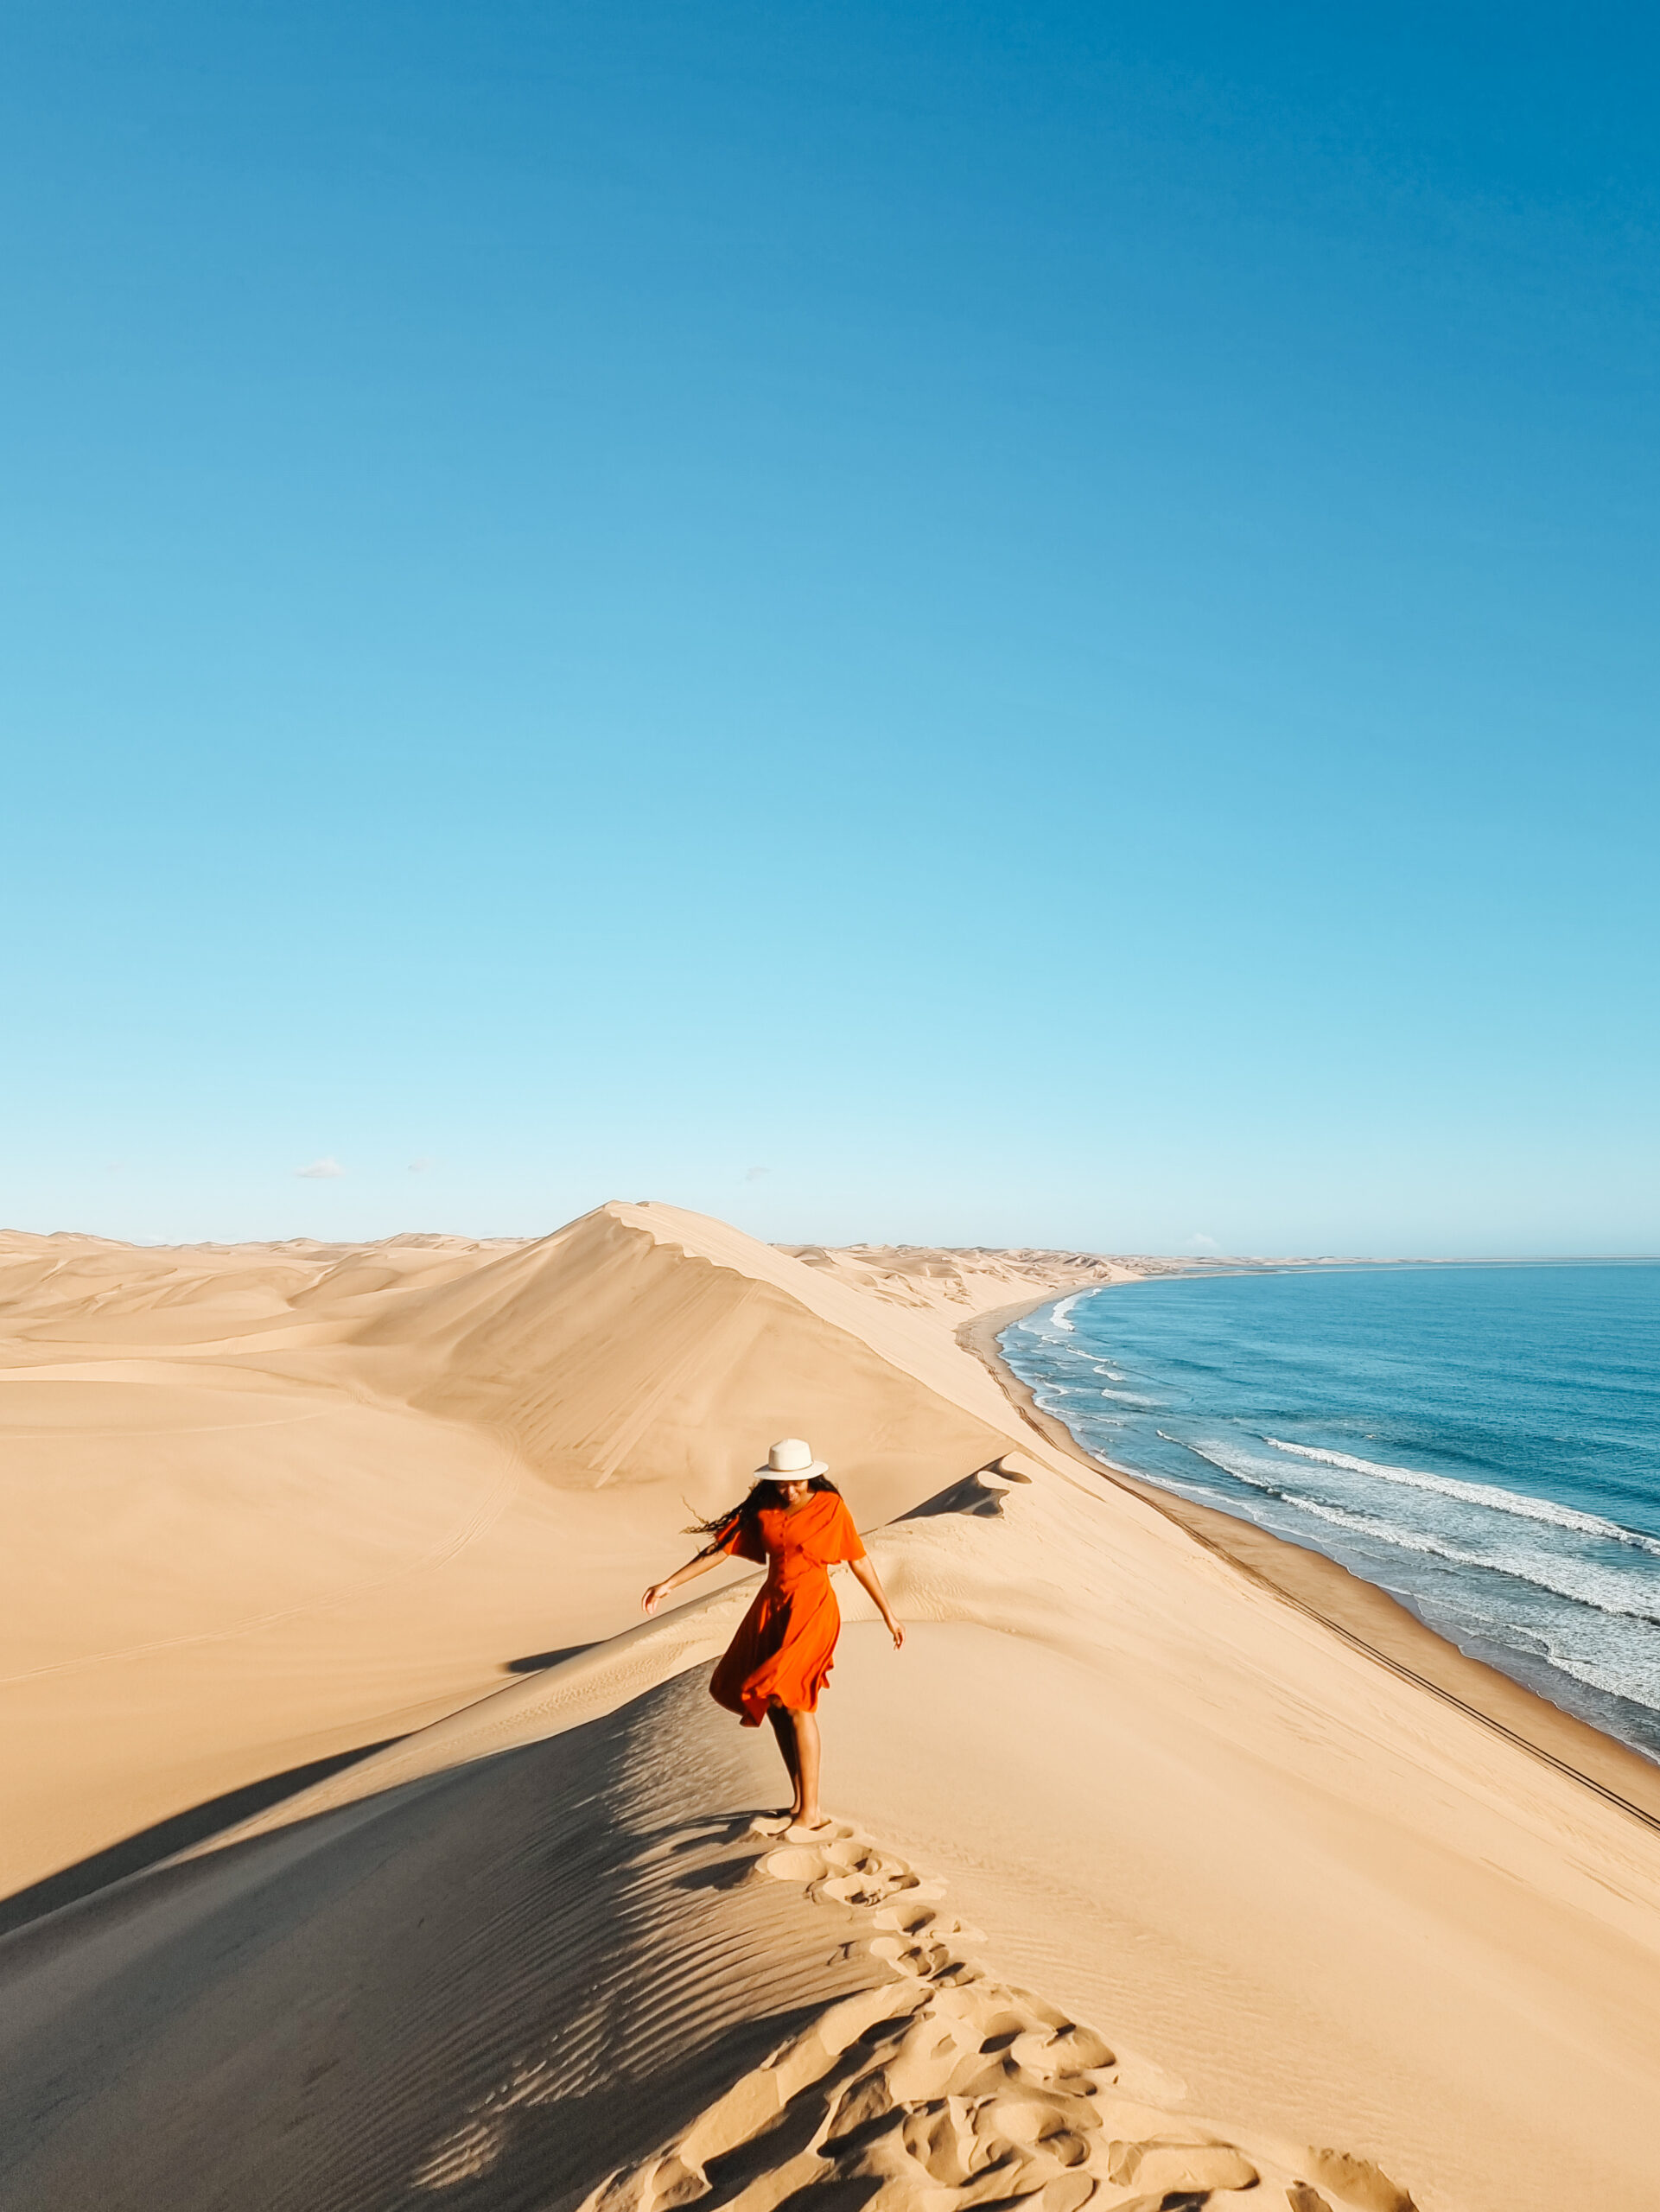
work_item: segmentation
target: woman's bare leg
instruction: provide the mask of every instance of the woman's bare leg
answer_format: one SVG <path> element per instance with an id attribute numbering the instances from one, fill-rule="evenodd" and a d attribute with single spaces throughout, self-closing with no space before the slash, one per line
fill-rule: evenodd
<path id="1" fill-rule="evenodd" d="M 818 1825 L 822 1818 L 817 1801 L 820 1764 L 820 1738 L 816 1716 L 809 1711 L 786 1711 L 783 1717 L 792 1726 L 795 1753 L 796 1798 L 792 1814 L 796 1824 L 811 1827 Z"/>
<path id="2" fill-rule="evenodd" d="M 783 1707 L 775 1704 L 769 1707 L 767 1716 L 786 1768 L 792 1791 L 792 1818 L 797 1817 L 796 1808 L 800 1803 L 800 1789 L 796 1732 L 792 1723 L 793 1716 Z"/>

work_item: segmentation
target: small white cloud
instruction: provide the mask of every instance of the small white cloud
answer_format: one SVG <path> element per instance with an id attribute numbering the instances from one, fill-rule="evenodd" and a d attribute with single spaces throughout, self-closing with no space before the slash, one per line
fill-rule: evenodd
<path id="1" fill-rule="evenodd" d="M 766 1166 L 752 1166 L 746 1171 L 744 1180 L 750 1183 L 755 1183 L 765 1178 L 771 1172 Z"/>
<path id="2" fill-rule="evenodd" d="M 1185 1249 L 1199 1255 L 1221 1255 L 1223 1249 L 1222 1246 L 1213 1238 L 1202 1233 L 1195 1233 L 1187 1239 Z"/>
<path id="3" fill-rule="evenodd" d="M 423 1173 L 430 1170 L 436 1164 L 433 1157 L 423 1155 L 410 1160 L 408 1164 L 408 1171 L 411 1173 Z"/>
<path id="4" fill-rule="evenodd" d="M 295 1171 L 296 1178 L 303 1179 L 333 1179 L 343 1176 L 347 1171 L 333 1156 L 324 1156 Z"/>

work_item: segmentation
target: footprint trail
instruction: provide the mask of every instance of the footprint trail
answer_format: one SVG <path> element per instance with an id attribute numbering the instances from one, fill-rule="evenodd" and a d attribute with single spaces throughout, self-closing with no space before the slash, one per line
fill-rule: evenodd
<path id="1" fill-rule="evenodd" d="M 869 1916 L 862 1948 L 888 1967 L 892 1979 L 829 2006 L 807 2029 L 780 2046 L 655 2154 L 612 2174 L 585 2198 L 579 2212 L 657 2212 L 696 2203 L 702 2212 L 952 2212 L 1031 2206 L 1037 2212 L 1224 2212 L 1231 2206 L 1266 2212 L 1414 2212 L 1412 2199 L 1370 2162 L 1332 2151 L 1231 2139 L 1136 2094 L 1138 2069 L 1095 2033 L 1027 1991 L 995 1979 L 970 1955 L 984 1939 L 945 1909 L 943 1887 L 849 1824 L 835 1821 L 823 1836 L 778 1843 L 758 1822 L 752 1880 L 781 1882 Z"/>

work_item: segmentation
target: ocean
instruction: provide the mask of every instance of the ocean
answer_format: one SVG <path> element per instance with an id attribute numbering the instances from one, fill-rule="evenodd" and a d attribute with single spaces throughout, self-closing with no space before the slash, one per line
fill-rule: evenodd
<path id="1" fill-rule="evenodd" d="M 1434 1630 L 1582 1719 L 1660 1762 L 1660 1262 L 1370 1268 L 1157 1279 L 1078 1294 L 1026 1316 L 1002 1335 L 1004 1358 L 1085 1449 L 1185 1497 L 1227 1511 L 1330 1557 L 1392 1594 Z"/>

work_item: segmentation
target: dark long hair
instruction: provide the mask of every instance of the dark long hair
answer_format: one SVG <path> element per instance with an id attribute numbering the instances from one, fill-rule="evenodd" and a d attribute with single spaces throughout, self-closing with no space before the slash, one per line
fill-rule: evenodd
<path id="1" fill-rule="evenodd" d="M 742 1502 L 710 1519 L 693 1523 L 686 1533 L 703 1535 L 709 1540 L 697 1556 L 702 1557 L 725 1546 L 741 1527 L 752 1535 L 757 1532 L 759 1514 L 765 1510 L 780 1510 L 785 1507 L 782 1482 L 773 1478 L 762 1478 L 756 1480 Z M 837 1486 L 825 1475 L 813 1476 L 807 1485 L 811 1491 L 840 1495 Z"/>

